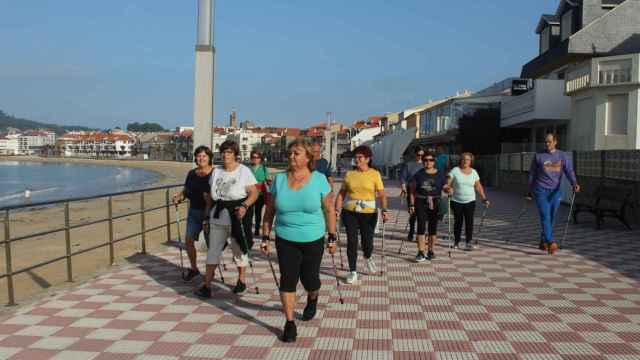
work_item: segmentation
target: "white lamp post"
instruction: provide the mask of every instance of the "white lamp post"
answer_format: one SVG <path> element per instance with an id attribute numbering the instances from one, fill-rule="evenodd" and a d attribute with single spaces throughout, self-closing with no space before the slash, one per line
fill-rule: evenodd
<path id="1" fill-rule="evenodd" d="M 194 125 L 193 144 L 194 149 L 201 145 L 212 146 L 212 137 L 214 100 L 214 81 L 215 49 L 213 45 L 213 0 L 197 0 L 198 9 L 197 20 L 197 35 L 195 59 L 195 82 L 193 120 Z"/>

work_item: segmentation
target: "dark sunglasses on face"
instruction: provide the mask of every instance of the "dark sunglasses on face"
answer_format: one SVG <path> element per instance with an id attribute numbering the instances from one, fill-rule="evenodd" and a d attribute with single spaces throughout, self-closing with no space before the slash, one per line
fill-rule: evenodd
<path id="1" fill-rule="evenodd" d="M 429 162 L 435 162 L 435 159 L 433 158 L 425 158 L 424 161 Z"/>

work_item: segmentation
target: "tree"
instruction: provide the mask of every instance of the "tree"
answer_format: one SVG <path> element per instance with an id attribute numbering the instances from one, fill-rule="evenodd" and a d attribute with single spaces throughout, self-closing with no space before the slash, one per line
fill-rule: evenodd
<path id="1" fill-rule="evenodd" d="M 165 131 L 165 130 L 160 124 L 147 122 L 143 123 L 134 122 L 127 125 L 127 131 L 136 132 L 158 132 Z"/>

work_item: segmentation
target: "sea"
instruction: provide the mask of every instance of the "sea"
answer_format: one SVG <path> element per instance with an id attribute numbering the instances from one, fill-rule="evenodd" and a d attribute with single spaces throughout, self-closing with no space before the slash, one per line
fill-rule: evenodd
<path id="1" fill-rule="evenodd" d="M 123 166 L 111 166 L 57 162 L 0 161 L 0 208 L 8 206 L 27 204 L 73 198 L 107 194 L 116 192 L 141 189 L 150 186 L 159 180 L 160 174 L 153 171 Z"/>

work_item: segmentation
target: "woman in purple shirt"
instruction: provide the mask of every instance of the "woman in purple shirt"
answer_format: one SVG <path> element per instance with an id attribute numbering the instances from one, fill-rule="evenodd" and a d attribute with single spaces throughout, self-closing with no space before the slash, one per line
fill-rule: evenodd
<path id="1" fill-rule="evenodd" d="M 576 193 L 580 191 L 580 187 L 577 183 L 576 177 L 570 160 L 564 152 L 556 149 L 557 139 L 554 134 L 548 133 L 545 139 L 546 150 L 542 152 L 536 153 L 532 161 L 529 173 L 529 188 L 535 199 L 539 213 L 542 229 L 542 235 L 541 248 L 550 254 L 554 254 L 558 247 L 554 240 L 552 231 L 554 218 L 560 203 L 560 186 L 563 173 L 567 177 Z"/>

